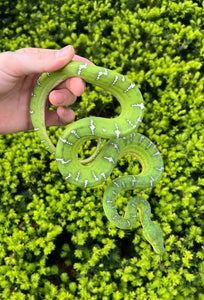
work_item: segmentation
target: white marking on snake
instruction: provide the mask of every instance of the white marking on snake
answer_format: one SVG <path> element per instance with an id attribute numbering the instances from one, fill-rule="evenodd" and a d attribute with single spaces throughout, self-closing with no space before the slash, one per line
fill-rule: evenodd
<path id="1" fill-rule="evenodd" d="M 101 130 L 104 132 L 108 131 L 104 128 Z"/>
<path id="2" fill-rule="evenodd" d="M 123 188 L 125 188 L 125 186 L 126 186 L 124 181 L 121 182 L 123 183 L 121 183 Z"/>
<path id="3" fill-rule="evenodd" d="M 130 137 L 131 142 L 132 142 L 136 135 L 136 133 L 134 132 L 132 133 L 131 133 L 129 137 Z"/>
<path id="4" fill-rule="evenodd" d="M 62 158 L 56 158 L 56 161 L 62 162 L 60 163 L 64 165 L 65 164 L 67 164 L 73 160 L 71 159 L 70 159 L 66 161 Z"/>
<path id="5" fill-rule="evenodd" d="M 78 73 L 79 77 L 80 76 L 82 71 L 82 69 L 87 69 L 87 64 L 82 64 L 79 66 Z"/>
<path id="6" fill-rule="evenodd" d="M 107 200 L 106 203 L 111 204 L 114 202 L 110 200 Z"/>
<path id="7" fill-rule="evenodd" d="M 115 164 L 115 163 L 112 157 L 105 157 L 103 158 L 109 161 L 109 162 Z"/>
<path id="8" fill-rule="evenodd" d="M 32 110 L 30 110 L 30 114 L 33 114 L 35 112 Z"/>
<path id="9" fill-rule="evenodd" d="M 100 175 L 104 178 L 105 181 L 107 179 L 105 173 L 101 173 Z"/>
<path id="10" fill-rule="evenodd" d="M 143 120 L 139 117 L 137 120 L 137 122 L 141 123 L 142 121 Z"/>
<path id="11" fill-rule="evenodd" d="M 96 182 L 97 180 L 98 182 L 98 178 L 95 174 L 93 170 L 92 173 L 92 174 Z"/>
<path id="12" fill-rule="evenodd" d="M 132 183 L 132 185 L 133 187 L 136 182 L 136 177 L 134 175 L 131 183 Z"/>
<path id="13" fill-rule="evenodd" d="M 116 75 L 114 80 L 112 84 L 110 85 L 113 86 L 114 86 L 118 80 L 119 77 Z"/>
<path id="14" fill-rule="evenodd" d="M 155 153 L 151 156 L 157 156 L 161 154 L 158 152 Z"/>
<path id="15" fill-rule="evenodd" d="M 50 73 L 48 72 L 46 73 L 49 78 L 50 74 Z"/>
<path id="16" fill-rule="evenodd" d="M 116 137 L 117 138 L 119 138 L 121 132 L 120 131 L 117 123 L 115 123 L 116 131 L 115 129 Z"/>
<path id="17" fill-rule="evenodd" d="M 164 169 L 164 167 L 159 167 L 161 168 L 156 168 L 156 170 L 161 171 L 165 170 Z"/>
<path id="18" fill-rule="evenodd" d="M 31 96 L 32 97 L 36 97 L 36 96 L 32 91 Z"/>
<path id="19" fill-rule="evenodd" d="M 81 173 L 81 171 L 79 170 L 75 179 L 75 181 L 78 181 L 79 179 L 79 177 Z"/>
<path id="20" fill-rule="evenodd" d="M 122 75 L 122 80 L 121 78 L 122 82 L 125 82 L 126 79 L 124 75 Z"/>
<path id="21" fill-rule="evenodd" d="M 88 180 L 84 180 L 84 188 L 86 188 L 88 184 Z"/>
<path id="22" fill-rule="evenodd" d="M 61 136 L 60 139 L 64 144 L 72 145 L 70 146 L 74 145 L 73 144 L 65 139 L 64 140 Z"/>
<path id="23" fill-rule="evenodd" d="M 135 127 L 137 126 L 130 121 L 131 120 L 126 120 L 133 129 L 137 128 Z"/>
<path id="24" fill-rule="evenodd" d="M 113 219 L 117 219 L 121 218 L 117 215 L 113 216 Z"/>
<path id="25" fill-rule="evenodd" d="M 130 221 L 126 219 L 127 222 L 129 227 L 131 226 L 131 225 Z"/>
<path id="26" fill-rule="evenodd" d="M 113 182 L 114 185 L 118 188 L 119 188 L 119 184 L 117 182 Z"/>
<path id="27" fill-rule="evenodd" d="M 149 178 L 150 176 L 150 184 L 152 188 L 154 180 L 154 179 L 150 174 Z"/>
<path id="28" fill-rule="evenodd" d="M 45 143 L 47 141 L 45 140 L 41 140 L 41 143 Z"/>
<path id="29" fill-rule="evenodd" d="M 115 196 L 118 194 L 114 191 L 112 191 L 112 194 Z"/>
<path id="30" fill-rule="evenodd" d="M 40 80 L 41 76 L 40 76 L 37 81 L 37 85 L 40 86 L 41 86 L 41 84 L 39 80 Z"/>
<path id="31" fill-rule="evenodd" d="M 72 130 L 71 133 L 74 134 L 75 137 L 79 139 L 81 137 L 77 134 L 76 130 Z"/>
<path id="32" fill-rule="evenodd" d="M 145 137 L 142 135 L 140 138 L 139 143 L 140 145 L 142 141 L 143 141 Z"/>
<path id="33" fill-rule="evenodd" d="M 129 87 L 123 92 L 126 93 L 129 91 L 129 90 L 134 88 L 135 86 L 134 82 L 133 84 L 132 82 Z"/>
<path id="34" fill-rule="evenodd" d="M 132 104 L 132 107 L 140 107 L 141 110 L 145 109 L 144 108 L 144 103 L 141 103 L 137 104 Z"/>
<path id="35" fill-rule="evenodd" d="M 146 149 L 149 149 L 153 143 L 150 141 L 150 142 Z"/>
<path id="36" fill-rule="evenodd" d="M 65 178 L 66 181 L 68 179 L 73 176 L 72 175 L 70 172 Z"/>
<path id="37" fill-rule="evenodd" d="M 102 75 L 108 75 L 108 72 L 106 68 L 104 68 L 104 72 L 100 71 L 98 74 L 97 78 L 95 79 L 98 81 Z"/>
<path id="38" fill-rule="evenodd" d="M 109 144 L 114 146 L 114 150 L 115 148 L 119 154 L 120 152 L 119 148 L 117 144 L 112 142 L 112 143 Z"/>
<path id="39" fill-rule="evenodd" d="M 136 206 L 133 202 L 132 205 L 132 207 L 136 208 Z"/>
<path id="40" fill-rule="evenodd" d="M 35 131 L 38 131 L 40 129 L 38 128 L 34 128 Z"/>
<path id="41" fill-rule="evenodd" d="M 94 132 L 95 128 L 96 128 L 94 124 L 94 120 L 92 118 L 90 121 L 90 128 L 92 135 L 96 134 Z"/>

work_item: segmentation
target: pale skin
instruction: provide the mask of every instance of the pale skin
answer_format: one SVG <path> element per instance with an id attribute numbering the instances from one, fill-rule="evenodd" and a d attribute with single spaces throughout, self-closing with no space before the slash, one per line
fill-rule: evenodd
<path id="1" fill-rule="evenodd" d="M 40 75 L 45 72 L 52 72 L 61 68 L 72 60 L 83 62 L 90 64 L 93 64 L 87 59 L 74 54 L 75 52 L 72 46 L 67 46 L 59 50 L 55 50 L 34 48 L 23 48 L 13 52 L 6 52 L 0 53 L 0 135 L 9 134 L 33 129 L 29 111 L 31 95 L 34 87 Z M 78 96 L 82 94 L 84 90 L 85 84 L 83 80 L 79 78 L 69 78 L 62 83 L 49 93 L 49 98 L 47 101 L 45 117 L 46 122 L 46 126 L 59 126 L 64 125 L 73 121 L 75 117 L 74 111 L 64 106 L 67 106 L 73 104 Z M 50 111 L 49 109 L 50 103 L 58 108 L 56 111 Z"/>

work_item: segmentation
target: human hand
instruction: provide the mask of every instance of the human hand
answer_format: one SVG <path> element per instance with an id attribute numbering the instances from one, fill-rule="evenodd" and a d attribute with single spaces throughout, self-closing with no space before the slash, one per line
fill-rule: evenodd
<path id="1" fill-rule="evenodd" d="M 76 55 L 72 46 L 66 46 L 60 50 L 56 50 L 33 48 L 26 48 L 20 49 L 14 52 L 6 52 L 0 53 L 0 134 L 6 134 L 19 132 L 29 130 L 33 128 L 30 116 L 30 100 L 33 89 L 40 75 L 45 72 L 52 72 L 61 68 L 72 60 L 75 60 L 92 64 L 90 61 L 82 57 Z M 58 86 L 55 90 L 51 91 L 47 103 L 47 108 L 45 114 L 46 126 L 59 126 L 64 125 L 73 121 L 75 117 L 74 113 L 71 109 L 64 107 L 74 103 L 77 96 L 79 96 L 83 93 L 85 85 L 84 81 L 79 78 L 69 78 Z M 56 111 L 49 111 L 49 105 L 51 104 L 58 107 Z"/>

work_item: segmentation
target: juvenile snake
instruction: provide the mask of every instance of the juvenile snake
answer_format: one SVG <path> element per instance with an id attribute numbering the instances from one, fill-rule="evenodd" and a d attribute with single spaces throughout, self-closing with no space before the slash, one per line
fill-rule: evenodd
<path id="1" fill-rule="evenodd" d="M 119 192 L 125 189 L 129 190 L 137 188 L 142 189 L 151 187 L 158 183 L 161 178 L 164 170 L 162 157 L 154 144 L 145 136 L 134 132 L 142 121 L 144 110 L 144 104 L 142 96 L 135 84 L 126 77 L 120 74 L 105 68 L 95 66 L 79 62 L 73 61 L 60 70 L 52 73 L 44 73 L 39 79 L 35 87 L 31 98 L 30 111 L 32 121 L 34 129 L 47 150 L 55 156 L 59 170 L 64 178 L 70 183 L 83 188 L 98 186 L 108 178 L 115 166 L 119 157 L 129 154 L 136 156 L 142 167 L 141 173 L 137 175 L 131 175 L 120 177 L 112 181 L 107 188 L 104 194 L 103 201 L 103 205 L 106 216 L 114 225 L 122 229 L 128 229 L 136 223 L 138 209 L 145 238 L 149 241 L 156 253 L 162 255 L 164 251 L 162 230 L 159 226 L 151 221 L 150 217 L 151 213 L 151 209 L 148 201 L 141 197 L 135 197 L 130 200 L 124 217 L 120 216 L 115 207 L 115 199 Z M 45 105 L 49 92 L 61 82 L 70 77 L 79 77 L 87 82 L 100 87 L 108 91 L 117 98 L 121 106 L 121 111 L 120 115 L 112 119 L 97 117 L 90 117 L 78 120 L 67 126 L 63 133 L 58 141 L 56 148 L 52 143 L 46 131 L 45 124 Z M 95 154 L 87 165 L 78 159 L 79 148 L 87 141 L 91 139 L 98 139 L 101 138 L 109 139 L 100 152 Z"/>

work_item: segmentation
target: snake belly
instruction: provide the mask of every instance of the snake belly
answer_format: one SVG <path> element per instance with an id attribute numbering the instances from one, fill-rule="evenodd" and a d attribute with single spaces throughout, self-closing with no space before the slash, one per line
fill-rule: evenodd
<path id="1" fill-rule="evenodd" d="M 73 61 L 58 71 L 51 73 L 44 73 L 39 79 L 35 87 L 31 98 L 30 111 L 32 121 L 34 129 L 47 150 L 55 156 L 59 170 L 64 178 L 70 183 L 83 188 L 98 186 L 108 178 L 116 165 L 118 158 L 127 154 L 135 155 L 141 163 L 142 169 L 140 174 L 121 177 L 111 182 L 104 194 L 103 204 L 105 213 L 109 220 L 116 226 L 123 229 L 127 229 L 133 226 L 136 221 L 136 211 L 139 210 L 144 234 L 146 238 L 153 247 L 156 253 L 163 254 L 163 240 L 161 228 L 150 220 L 150 215 L 151 211 L 149 204 L 145 199 L 138 197 L 131 199 L 128 205 L 126 215 L 123 219 L 117 212 L 115 206 L 115 198 L 120 191 L 124 189 L 133 189 L 138 188 L 142 189 L 154 186 L 161 179 L 163 172 L 163 161 L 159 152 L 155 145 L 146 137 L 134 132 L 142 121 L 144 110 L 144 104 L 142 95 L 136 85 L 126 77 L 116 72 L 100 67 L 79 62 Z M 64 80 L 73 77 L 79 77 L 87 82 L 100 87 L 111 93 L 117 99 L 121 106 L 121 111 L 120 115 L 114 118 L 110 119 L 98 117 L 90 117 L 79 120 L 67 126 L 57 143 L 57 146 L 53 145 L 47 133 L 45 125 L 45 105 L 49 92 Z M 84 164 L 80 162 L 78 156 L 79 149 L 87 140 L 102 138 L 109 139 L 100 152 L 93 158 L 89 164 Z"/>

